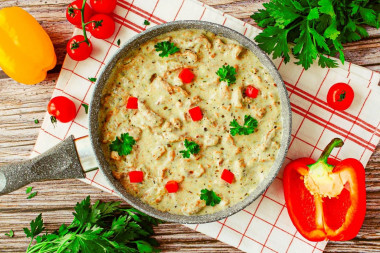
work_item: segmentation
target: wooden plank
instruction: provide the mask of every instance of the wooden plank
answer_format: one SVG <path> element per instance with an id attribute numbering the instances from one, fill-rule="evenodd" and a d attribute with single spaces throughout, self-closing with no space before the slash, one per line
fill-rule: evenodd
<path id="1" fill-rule="evenodd" d="M 34 144 L 49 100 L 65 55 L 65 46 L 72 33 L 73 27 L 66 21 L 64 13 L 69 0 L 53 0 L 49 1 L 35 0 L 6 0 L 0 2 L 0 8 L 17 5 L 24 8 L 35 16 L 51 37 L 56 49 L 58 60 L 58 66 L 49 73 L 47 80 L 38 85 L 28 86 L 17 84 L 0 71 L 0 164 L 26 159 L 29 155 Z M 28 241 L 22 231 L 22 227 L 27 227 L 29 222 L 42 212 L 48 229 L 55 229 L 62 223 L 69 223 L 72 219 L 72 212 L 74 204 L 88 195 L 94 200 L 99 199 L 107 201 L 119 199 L 114 196 L 96 189 L 77 180 L 60 181 L 37 183 L 32 184 L 39 193 L 34 199 L 26 200 L 25 188 L 4 196 L 0 196 L 0 252 L 25 252 Z M 366 219 L 360 233 L 354 240 L 347 242 L 329 242 L 325 252 L 380 252 L 380 246 L 380 188 L 380 147 L 379 145 L 366 168 L 368 198 Z M 157 237 L 161 244 L 161 248 L 166 252 L 239 252 L 239 250 L 180 225 L 168 223 L 156 228 Z M 376 70 L 380 70 L 380 30 L 369 28 L 370 37 L 362 41 L 345 45 L 346 60 Z M 239 0 L 201 0 L 205 3 L 254 25 L 253 21 L 248 17 L 256 10 L 261 8 L 263 1 Z M 15 229 L 15 238 L 10 238 L 3 236 L 11 229 Z M 33 123 L 36 118 L 40 120 L 39 124 Z"/>

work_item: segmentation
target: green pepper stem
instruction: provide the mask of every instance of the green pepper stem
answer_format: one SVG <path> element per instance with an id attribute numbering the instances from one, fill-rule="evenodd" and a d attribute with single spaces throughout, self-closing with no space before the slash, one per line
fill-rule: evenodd
<path id="1" fill-rule="evenodd" d="M 317 161 L 318 162 L 316 163 L 321 162 L 327 163 L 327 160 L 330 155 L 332 151 L 335 147 L 342 147 L 344 143 L 340 138 L 334 138 L 326 147 L 323 151 L 321 155 Z"/>

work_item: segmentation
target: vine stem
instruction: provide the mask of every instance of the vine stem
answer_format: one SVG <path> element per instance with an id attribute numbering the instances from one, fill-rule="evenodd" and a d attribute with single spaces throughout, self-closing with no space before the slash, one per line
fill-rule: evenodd
<path id="1" fill-rule="evenodd" d="M 84 37 L 84 41 L 82 42 L 86 42 L 90 47 L 90 43 L 87 36 L 86 30 L 85 28 L 86 24 L 84 20 L 84 10 L 86 2 L 86 0 L 83 0 L 82 7 L 80 11 L 81 11 L 81 20 L 83 33 Z M 79 43 L 81 43 L 80 41 Z"/>

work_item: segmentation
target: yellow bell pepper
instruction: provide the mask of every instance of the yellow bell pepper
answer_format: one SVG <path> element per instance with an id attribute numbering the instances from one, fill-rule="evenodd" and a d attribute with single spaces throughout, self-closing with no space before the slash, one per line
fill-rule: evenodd
<path id="1" fill-rule="evenodd" d="M 9 7 L 0 10 L 0 66 L 7 75 L 18 82 L 26 84 L 36 84 L 46 79 L 47 71 L 53 68 L 56 64 L 56 57 L 53 45 L 48 35 L 32 15 L 18 7 Z"/>

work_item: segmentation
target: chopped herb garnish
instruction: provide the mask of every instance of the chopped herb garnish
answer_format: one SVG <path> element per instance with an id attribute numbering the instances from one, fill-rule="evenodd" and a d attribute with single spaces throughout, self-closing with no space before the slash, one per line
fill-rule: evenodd
<path id="1" fill-rule="evenodd" d="M 179 48 L 174 45 L 175 44 L 168 41 L 162 41 L 164 42 L 160 42 L 155 45 L 155 48 L 157 52 L 162 52 L 158 55 L 161 57 L 167 57 L 170 55 L 175 53 L 179 51 Z"/>
<path id="2" fill-rule="evenodd" d="M 92 82 L 96 82 L 97 80 L 97 78 L 93 77 L 89 77 L 88 80 Z"/>
<path id="3" fill-rule="evenodd" d="M 196 143 L 192 141 L 189 141 L 186 139 L 185 138 L 184 145 L 186 149 L 187 150 L 183 150 L 179 152 L 182 153 L 184 159 L 185 158 L 190 158 L 190 154 L 198 154 L 200 150 L 200 146 Z"/>
<path id="4" fill-rule="evenodd" d="M 34 121 L 35 124 L 38 124 L 39 122 L 38 118 L 37 120 L 36 118 Z"/>
<path id="5" fill-rule="evenodd" d="M 224 65 L 223 67 L 219 68 L 217 72 L 215 73 L 220 77 L 220 81 L 224 81 L 227 82 L 228 86 L 236 82 L 236 69 L 233 67 L 229 65 Z"/>
<path id="6" fill-rule="evenodd" d="M 50 118 L 51 122 L 53 125 L 55 127 L 57 123 L 57 120 L 55 116 L 51 116 Z"/>
<path id="7" fill-rule="evenodd" d="M 245 115 L 244 120 L 244 125 L 242 126 L 241 127 L 235 119 L 229 123 L 231 127 L 230 130 L 231 135 L 234 136 L 237 134 L 240 135 L 248 135 L 254 132 L 257 127 L 258 123 L 256 119 L 248 115 Z"/>
<path id="8" fill-rule="evenodd" d="M 12 229 L 8 232 L 10 233 L 5 233 L 5 235 L 11 238 L 14 237 L 14 231 Z"/>
<path id="9" fill-rule="evenodd" d="M 143 213 L 133 208 L 120 206 L 120 202 L 106 202 L 96 201 L 92 206 L 89 196 L 74 207 L 73 219 L 70 225 L 63 224 L 54 231 L 45 232 L 44 225 L 41 214 L 34 220 L 30 224 L 30 228 L 24 228 L 25 234 L 31 239 L 28 247 L 26 253 L 39 252 L 49 253 L 52 252 L 80 252 L 84 253 L 107 252 L 111 253 L 126 252 L 160 252 L 156 247 L 159 243 L 151 236 L 154 234 L 153 225 L 157 225 L 162 222 Z"/>
<path id="10" fill-rule="evenodd" d="M 38 192 L 37 191 L 32 193 L 27 197 L 27 199 L 31 199 L 35 197 L 36 196 Z"/>
<path id="11" fill-rule="evenodd" d="M 89 106 L 86 104 L 82 103 L 81 105 L 84 107 L 86 115 L 87 113 L 88 115 L 88 110 Z"/>
<path id="12" fill-rule="evenodd" d="M 220 203 L 221 199 L 213 190 L 204 189 L 200 191 L 202 192 L 201 193 L 200 198 L 201 200 L 205 200 L 207 206 L 215 206 L 215 205 Z"/>
<path id="13" fill-rule="evenodd" d="M 119 47 L 121 42 L 119 38 L 117 41 L 117 44 Z"/>
<path id="14" fill-rule="evenodd" d="M 148 20 L 144 20 L 144 25 L 150 25 L 150 22 Z"/>
<path id="15" fill-rule="evenodd" d="M 133 145 L 137 142 L 128 134 L 130 133 L 124 133 L 119 137 L 121 138 L 117 137 L 116 138 L 109 146 L 111 151 L 117 151 L 120 156 L 125 155 L 127 155 L 131 153 Z"/>
<path id="16" fill-rule="evenodd" d="M 28 194 L 32 191 L 33 187 L 27 187 L 26 192 L 26 194 Z"/>

